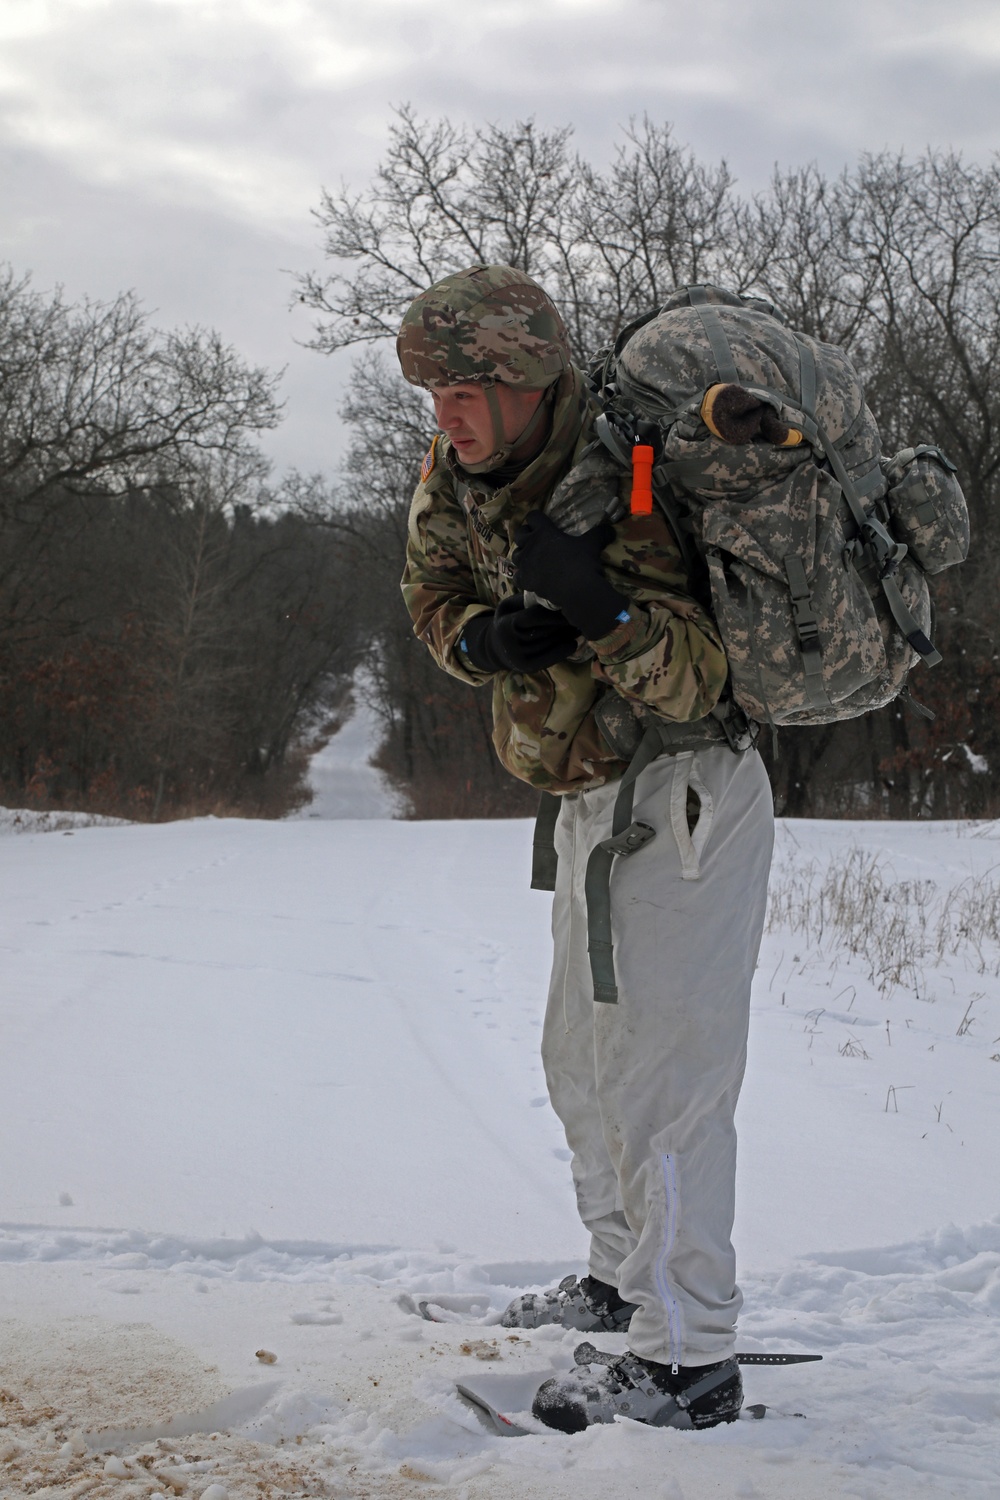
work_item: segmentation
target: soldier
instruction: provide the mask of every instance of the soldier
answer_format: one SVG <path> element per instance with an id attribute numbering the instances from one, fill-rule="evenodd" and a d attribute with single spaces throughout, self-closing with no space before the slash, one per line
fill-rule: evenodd
<path id="1" fill-rule="evenodd" d="M 492 685 L 495 752 L 512 774 L 560 798 L 553 916 L 554 960 L 542 1042 L 549 1097 L 566 1130 L 580 1215 L 590 1235 L 589 1275 L 539 1295 L 522 1295 L 503 1315 L 508 1328 L 556 1323 L 585 1332 L 629 1330 L 629 1353 L 616 1357 L 582 1344 L 573 1373 L 542 1385 L 532 1409 L 542 1422 L 569 1433 L 624 1413 L 643 1421 L 708 1427 L 737 1418 L 742 1402 L 741 1372 L 732 1357 L 740 1300 L 732 1245 L 736 1152 L 733 1117 L 745 1064 L 750 988 L 762 931 L 773 834 L 772 801 L 761 759 L 726 707 L 727 664 L 717 627 L 699 600 L 664 516 L 628 513 L 629 478 L 592 439 L 596 408 L 571 354 L 561 314 L 536 281 L 509 266 L 479 266 L 441 281 L 414 301 L 403 319 L 397 347 L 404 376 L 431 393 L 440 430 L 424 460 L 411 511 L 403 594 L 417 632 L 442 668 L 473 687 Z M 617 801 L 621 818 L 652 841 L 615 864 L 610 897 L 600 864 L 626 849 L 606 850 Z M 614 973 L 587 956 L 601 947 L 601 911 L 608 902 L 606 957 L 614 934 Z M 590 519 L 587 529 L 555 524 L 551 516 Z"/>

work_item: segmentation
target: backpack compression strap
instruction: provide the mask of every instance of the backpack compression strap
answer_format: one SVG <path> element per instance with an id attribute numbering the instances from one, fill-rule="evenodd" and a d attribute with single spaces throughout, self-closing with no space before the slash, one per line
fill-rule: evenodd
<path id="1" fill-rule="evenodd" d="M 940 664 L 942 658 L 909 609 L 893 576 L 908 549 L 905 545 L 894 540 L 880 521 L 867 515 L 859 499 L 857 490 L 836 447 L 817 418 L 815 411 L 816 383 L 815 361 L 811 348 L 797 339 L 800 358 L 800 402 L 805 419 L 803 433 L 821 444 L 856 524 L 861 548 L 869 550 L 879 576 L 879 582 L 889 608 L 899 629 L 912 648 L 928 666 Z"/>

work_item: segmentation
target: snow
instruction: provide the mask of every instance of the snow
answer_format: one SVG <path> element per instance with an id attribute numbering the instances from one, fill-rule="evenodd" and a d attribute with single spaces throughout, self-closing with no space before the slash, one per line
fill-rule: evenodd
<path id="1" fill-rule="evenodd" d="M 354 708 L 347 720 L 320 751 L 310 759 L 309 781 L 313 799 L 298 813 L 300 817 L 326 819 L 389 818 L 400 814 L 400 799 L 392 790 L 384 776 L 368 763 L 380 736 L 377 715 L 366 700 L 367 683 L 360 674 L 353 687 Z"/>
<path id="2" fill-rule="evenodd" d="M 978 774 L 986 774 L 989 770 L 989 763 L 985 757 L 973 751 L 968 744 L 962 743 L 961 748 L 965 753 L 968 763 L 972 771 Z"/>
<path id="3" fill-rule="evenodd" d="M 249 1498 L 261 1496 L 647 1497 L 992 1497 L 1000 1460 L 1000 1209 L 994 1141 L 1000 1050 L 996 924 L 1000 825 L 786 823 L 779 829 L 772 912 L 755 987 L 750 1063 L 740 1111 L 741 1155 L 737 1238 L 745 1296 L 741 1347 L 823 1353 L 823 1364 L 745 1371 L 748 1398 L 792 1414 L 698 1434 L 651 1430 L 627 1421 L 572 1437 L 537 1431 L 515 1442 L 491 1436 L 453 1392 L 459 1378 L 518 1404 L 551 1371 L 568 1367 L 579 1336 L 551 1329 L 511 1338 L 495 1321 L 511 1294 L 581 1268 L 583 1251 L 559 1126 L 547 1104 L 537 1049 L 548 961 L 548 897 L 528 889 L 531 831 L 527 822 L 410 823 L 380 816 L 358 798 L 350 821 L 327 812 L 279 823 L 208 819 L 156 826 L 69 826 L 0 840 L 0 1143 L 0 1495 Z M 372 784 L 361 753 L 341 748 L 341 764 Z M 426 1323 L 415 1308 L 426 1297 L 445 1321 Z"/>

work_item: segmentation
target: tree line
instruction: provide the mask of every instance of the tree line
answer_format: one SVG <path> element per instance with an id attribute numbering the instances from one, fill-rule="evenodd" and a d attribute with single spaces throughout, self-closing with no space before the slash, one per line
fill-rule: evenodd
<path id="1" fill-rule="evenodd" d="M 467 128 L 398 111 L 384 160 L 366 190 L 324 192 L 317 212 L 328 268 L 299 278 L 298 298 L 315 313 L 314 347 L 322 352 L 363 345 L 343 414 L 354 435 L 345 474 L 310 495 L 307 513 L 358 550 L 367 610 L 363 657 L 385 730 L 381 760 L 423 816 L 526 812 L 531 796 L 498 771 L 489 746 L 489 692 L 475 693 L 436 670 L 397 603 L 407 507 L 433 424 L 422 394 L 404 385 L 385 346 L 412 297 L 442 276 L 475 263 L 505 262 L 535 275 L 561 304 L 580 363 L 637 315 L 662 303 L 674 285 L 708 280 L 773 299 L 795 328 L 847 347 L 861 372 L 887 455 L 917 442 L 937 442 L 956 464 L 972 512 L 973 550 L 969 563 L 932 581 L 942 666 L 912 673 L 912 693 L 936 715 L 927 721 L 899 702 L 876 714 L 824 728 L 782 730 L 765 748 L 779 812 L 791 815 L 902 817 L 988 816 L 998 812 L 992 767 L 1000 765 L 995 602 L 1000 593 L 1000 549 L 995 521 L 1000 453 L 1000 165 L 971 163 L 951 152 L 866 155 L 836 178 L 811 167 L 776 171 L 766 191 L 743 195 L 723 163 L 706 164 L 674 140 L 670 127 L 647 120 L 626 130 L 610 166 L 597 168 L 573 153 L 570 129 L 541 131 L 531 123 Z"/>
<path id="2" fill-rule="evenodd" d="M 304 748 L 334 710 L 356 663 L 355 577 L 336 537 L 301 514 L 294 476 L 272 489 L 256 439 L 279 420 L 275 375 L 247 364 L 211 332 L 158 333 L 133 296 L 72 305 L 8 271 L 0 277 L 0 795 L 8 804 L 88 808 L 138 818 L 201 811 L 282 812 L 304 797 Z"/>

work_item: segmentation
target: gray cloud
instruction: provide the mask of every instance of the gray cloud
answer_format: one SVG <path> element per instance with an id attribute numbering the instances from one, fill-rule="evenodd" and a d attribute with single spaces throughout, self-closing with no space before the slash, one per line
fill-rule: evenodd
<path id="1" fill-rule="evenodd" d="M 629 115 L 673 120 L 677 136 L 708 160 L 725 156 L 745 188 L 763 187 L 775 161 L 789 166 L 814 159 L 833 172 L 865 149 L 953 146 L 985 159 L 1000 140 L 1000 14 L 992 0 L 955 0 L 945 15 L 936 0 L 847 0 L 834 6 L 804 6 L 801 0 L 701 0 L 498 0 L 464 5 L 445 0 L 214 0 L 6 0 L 0 11 L 0 149 L 5 181 L 0 253 L 47 283 L 104 296 L 133 285 L 166 323 L 209 322 L 255 359 L 287 366 L 288 421 L 269 447 L 279 462 L 318 468 L 331 464 L 341 445 L 334 412 L 343 371 L 296 347 L 308 326 L 286 309 L 290 286 L 281 269 L 315 265 L 319 240 L 309 214 L 323 183 L 365 185 L 384 147 L 391 103 L 409 100 L 424 114 L 504 122 L 531 114 L 544 126 L 573 123 L 581 153 L 606 162 Z"/>

